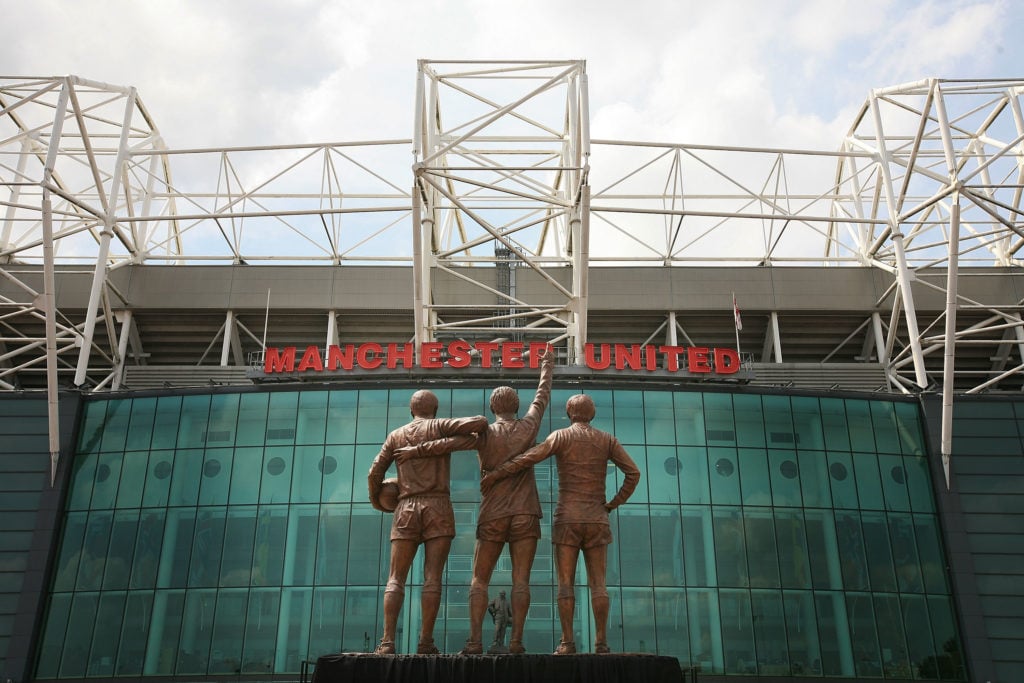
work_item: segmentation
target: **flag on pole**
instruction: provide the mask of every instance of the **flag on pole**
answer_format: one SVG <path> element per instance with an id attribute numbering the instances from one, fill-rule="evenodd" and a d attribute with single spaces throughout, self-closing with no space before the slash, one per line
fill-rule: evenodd
<path id="1" fill-rule="evenodd" d="M 740 312 L 736 298 L 735 293 L 732 293 L 732 301 L 735 327 L 737 331 L 742 330 L 742 324 L 741 319 Z"/>

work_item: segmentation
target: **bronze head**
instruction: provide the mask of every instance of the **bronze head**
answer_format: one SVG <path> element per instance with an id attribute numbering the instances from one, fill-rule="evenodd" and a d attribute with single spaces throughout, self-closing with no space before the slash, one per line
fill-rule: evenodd
<path id="1" fill-rule="evenodd" d="M 512 387 L 506 386 L 501 386 L 494 389 L 491 394 L 490 401 L 490 409 L 495 415 L 512 413 L 513 414 L 517 413 L 519 406 L 519 399 L 518 394 Z"/>
<path id="2" fill-rule="evenodd" d="M 577 394 L 570 397 L 566 404 L 566 412 L 571 422 L 584 422 L 589 423 L 594 417 L 596 413 L 596 409 L 593 401 L 588 395 L 582 394 Z"/>
<path id="3" fill-rule="evenodd" d="M 437 412 L 439 403 L 435 394 L 428 390 L 417 390 L 410 399 L 410 410 L 413 417 L 430 418 L 434 418 Z"/>

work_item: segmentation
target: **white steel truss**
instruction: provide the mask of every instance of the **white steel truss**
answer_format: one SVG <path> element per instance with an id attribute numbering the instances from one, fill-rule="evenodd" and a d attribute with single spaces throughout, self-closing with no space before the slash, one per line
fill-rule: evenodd
<path id="1" fill-rule="evenodd" d="M 1024 184 L 1024 80 L 928 80 L 872 91 L 837 150 L 771 149 L 590 139 L 587 74 L 584 61 L 418 62 L 412 139 L 208 149 L 169 149 L 134 89 L 78 78 L 0 78 L 0 285 L 0 390 L 16 389 L 19 371 L 45 367 L 52 397 L 59 373 L 73 373 L 73 385 L 90 390 L 116 388 L 128 345 L 137 346 L 130 308 L 110 274 L 128 264 L 270 263 L 288 265 L 410 264 L 415 272 L 415 341 L 465 337 L 496 339 L 526 334 L 564 345 L 574 363 L 587 339 L 588 272 L 592 266 L 645 264 L 658 267 L 713 265 L 792 266 L 806 264 L 880 269 L 891 277 L 891 288 L 877 303 L 863 347 L 884 364 L 892 389 L 910 393 L 941 387 L 950 403 L 953 390 L 983 392 L 1024 373 L 1024 331 L 1017 294 L 995 290 L 985 299 L 964 297 L 958 282 L 1019 269 L 1024 236 L 1021 201 Z M 93 274 L 83 316 L 55 309 L 53 271 L 58 265 L 84 268 Z M 956 348 L 990 347 L 992 368 L 967 374 L 956 366 Z M 545 284 L 543 291 L 517 291 L 514 271 L 529 267 Z M 469 306 L 439 283 L 465 282 L 476 295 Z M 937 314 L 922 314 L 921 293 L 944 302 Z M 225 322 L 222 358 L 227 358 L 234 318 Z M 783 357 L 774 337 L 771 356 Z"/>

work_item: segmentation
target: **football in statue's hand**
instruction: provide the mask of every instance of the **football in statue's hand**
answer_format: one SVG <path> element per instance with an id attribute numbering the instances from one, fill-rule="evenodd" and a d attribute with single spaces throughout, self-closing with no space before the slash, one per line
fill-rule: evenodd
<path id="1" fill-rule="evenodd" d="M 378 503 L 381 508 L 389 512 L 393 512 L 397 506 L 399 491 L 398 483 L 396 478 L 390 478 L 384 480 L 382 487 L 378 496 Z"/>

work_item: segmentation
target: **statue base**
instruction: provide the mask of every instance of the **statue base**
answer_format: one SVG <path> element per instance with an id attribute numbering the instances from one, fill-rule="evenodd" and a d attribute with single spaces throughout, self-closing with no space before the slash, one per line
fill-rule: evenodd
<path id="1" fill-rule="evenodd" d="M 481 680 L 496 683 L 521 683 L 526 680 L 535 683 L 565 683 L 573 681 L 601 681 L 605 683 L 629 683 L 637 681 L 681 682 L 685 679 L 679 661 L 674 657 L 631 653 L 556 655 L 543 654 L 499 655 L 383 655 L 355 653 L 341 653 L 318 657 L 311 683 L 363 683 L 370 680 L 379 683 L 406 683 L 410 681 L 434 681 L 438 683 L 476 683 Z"/>
<path id="2" fill-rule="evenodd" d="M 494 643 L 488 648 L 487 653 L 489 655 L 498 655 L 509 654 L 509 649 L 507 646 L 500 644 Z"/>

